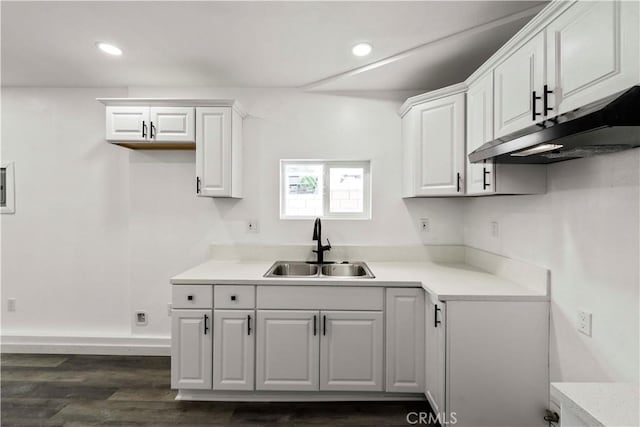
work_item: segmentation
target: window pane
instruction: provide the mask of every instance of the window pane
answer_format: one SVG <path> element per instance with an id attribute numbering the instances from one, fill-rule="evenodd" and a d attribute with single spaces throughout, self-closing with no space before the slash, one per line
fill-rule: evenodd
<path id="1" fill-rule="evenodd" d="M 285 215 L 290 216 L 322 216 L 323 212 L 323 165 L 313 164 L 289 164 L 285 166 Z"/>
<path id="2" fill-rule="evenodd" d="M 364 168 L 331 167 L 330 170 L 330 185 L 329 210 L 333 213 L 362 213 L 364 210 Z"/>

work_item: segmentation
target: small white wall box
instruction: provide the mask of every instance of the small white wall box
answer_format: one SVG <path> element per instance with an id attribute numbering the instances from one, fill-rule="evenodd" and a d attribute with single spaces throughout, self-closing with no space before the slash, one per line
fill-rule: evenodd
<path id="1" fill-rule="evenodd" d="M 14 172 L 14 162 L 0 162 L 0 213 L 5 214 L 11 214 L 15 213 L 15 195 Z"/>

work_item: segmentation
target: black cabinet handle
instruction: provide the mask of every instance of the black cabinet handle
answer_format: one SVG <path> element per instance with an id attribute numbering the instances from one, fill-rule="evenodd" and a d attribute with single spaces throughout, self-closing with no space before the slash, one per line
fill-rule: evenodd
<path id="1" fill-rule="evenodd" d="M 204 333 L 206 336 L 208 329 L 209 331 L 208 324 L 208 317 L 205 313 L 204 318 Z"/>
<path id="2" fill-rule="evenodd" d="M 460 192 L 461 190 L 460 179 L 461 181 L 461 174 L 459 173 L 457 173 L 456 177 L 457 185 L 456 183 L 457 192 Z"/>
<path id="3" fill-rule="evenodd" d="M 441 322 L 438 318 L 438 312 L 440 312 L 441 311 L 437 304 L 435 304 L 434 319 L 434 327 L 436 327 L 436 329 Z"/>
<path id="4" fill-rule="evenodd" d="M 147 127 L 145 121 L 142 121 L 142 137 L 145 138 L 146 136 L 146 131 Z"/>
<path id="5" fill-rule="evenodd" d="M 198 195 L 200 192 L 200 179 L 198 176 L 196 179 L 196 191 Z"/>
<path id="6" fill-rule="evenodd" d="M 251 335 L 251 315 L 248 315 L 247 318 L 247 322 L 248 326 L 247 327 L 247 331 L 248 335 Z"/>
<path id="7" fill-rule="evenodd" d="M 316 336 L 317 334 L 317 317 L 315 314 L 313 317 L 313 335 Z"/>
<path id="8" fill-rule="evenodd" d="M 188 295 L 187 298 L 188 301 L 193 301 L 194 297 L 193 295 Z"/>
<path id="9" fill-rule="evenodd" d="M 154 126 L 152 121 L 150 121 L 150 139 L 153 139 L 154 137 Z"/>
<path id="10" fill-rule="evenodd" d="M 235 295 L 231 295 L 230 298 L 231 301 L 235 301 L 237 300 L 237 296 Z"/>
<path id="11" fill-rule="evenodd" d="M 490 185 L 487 180 L 487 175 L 491 174 L 489 173 L 491 172 L 487 170 L 486 166 L 483 166 L 483 190 L 487 189 Z M 485 161 L 485 165 L 486 163 L 486 159 Z"/>
<path id="12" fill-rule="evenodd" d="M 541 99 L 542 97 L 536 95 L 536 91 L 533 91 L 532 94 L 532 120 L 535 121 L 536 121 L 537 116 L 539 116 L 543 113 L 536 112 L 536 101 Z"/>
<path id="13" fill-rule="evenodd" d="M 553 91 L 548 89 L 548 85 L 544 85 L 543 93 L 544 93 L 543 101 L 544 115 L 546 117 L 548 112 L 553 110 L 553 108 L 548 106 L 548 95 L 554 93 Z"/>
<path id="14" fill-rule="evenodd" d="M 323 318 L 323 335 L 327 336 L 326 335 L 326 330 L 327 332 L 326 325 L 326 315 L 324 315 Z"/>

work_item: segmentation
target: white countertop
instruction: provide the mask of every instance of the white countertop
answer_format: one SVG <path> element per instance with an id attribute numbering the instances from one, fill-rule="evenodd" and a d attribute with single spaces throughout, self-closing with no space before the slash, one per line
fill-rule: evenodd
<path id="1" fill-rule="evenodd" d="M 546 293 L 485 272 L 477 268 L 464 264 L 443 264 L 428 262 L 366 262 L 375 276 L 375 279 L 325 277 L 299 278 L 268 278 L 262 277 L 274 262 L 254 261 L 226 261 L 210 260 L 171 278 L 171 284 L 241 284 L 264 285 L 286 285 L 373 286 L 396 287 L 421 287 L 440 300 L 538 300 L 545 301 L 549 299 Z"/>
<path id="2" fill-rule="evenodd" d="M 590 425 L 613 427 L 631 426 L 636 427 L 640 424 L 640 385 L 628 383 L 551 383 L 551 396 L 558 403 L 567 407 Z"/>

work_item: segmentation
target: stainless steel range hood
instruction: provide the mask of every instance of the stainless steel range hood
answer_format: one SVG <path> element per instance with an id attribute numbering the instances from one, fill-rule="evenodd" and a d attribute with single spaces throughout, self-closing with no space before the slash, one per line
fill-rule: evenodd
<path id="1" fill-rule="evenodd" d="M 498 163 L 517 163 L 538 164 L 551 163 L 623 150 L 640 146 L 640 86 L 634 86 L 627 91 L 570 112 L 487 143 L 469 154 L 469 159 L 473 164 L 491 159 Z"/>

